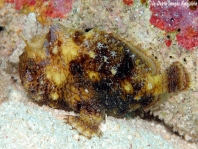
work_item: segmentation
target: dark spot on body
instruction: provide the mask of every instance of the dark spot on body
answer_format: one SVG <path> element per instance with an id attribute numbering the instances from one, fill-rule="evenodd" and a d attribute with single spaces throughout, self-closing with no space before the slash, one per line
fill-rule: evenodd
<path id="1" fill-rule="evenodd" d="M 58 46 L 61 47 L 62 43 L 62 41 L 58 40 Z"/>
<path id="2" fill-rule="evenodd" d="M 79 101 L 76 105 L 76 106 L 77 111 L 81 111 L 80 110 L 82 106 L 82 105 Z"/>
<path id="3" fill-rule="evenodd" d="M 85 38 L 83 34 L 85 33 L 78 31 L 77 30 L 73 36 L 73 41 L 78 45 L 82 44 L 84 40 L 84 38 Z"/>
<path id="4" fill-rule="evenodd" d="M 123 94 L 123 92 L 118 90 L 113 93 L 109 94 L 107 94 L 103 95 L 100 100 L 102 105 L 104 106 L 104 109 L 106 109 L 106 113 L 109 115 L 112 115 L 116 117 L 121 117 L 126 116 L 127 113 L 131 113 L 129 112 L 136 110 L 132 108 L 135 103 L 137 105 L 140 104 L 143 106 L 146 106 L 150 104 L 153 101 L 154 97 L 152 96 L 144 96 L 139 100 L 135 100 L 133 95 L 131 94 L 127 94 L 129 95 Z"/>
<path id="5" fill-rule="evenodd" d="M 140 101 L 138 102 L 140 102 L 142 106 L 146 106 L 149 105 L 153 100 L 155 98 L 151 95 L 149 96 L 145 96 L 141 97 Z"/>
<path id="6" fill-rule="evenodd" d="M 142 82 L 138 82 L 134 81 L 136 82 L 132 82 L 132 87 L 133 85 L 134 92 L 137 92 L 141 90 L 143 86 L 143 82 L 141 83 Z"/>
<path id="7" fill-rule="evenodd" d="M 120 78 L 125 78 L 131 74 L 131 72 L 133 69 L 135 65 L 134 59 L 133 61 L 132 58 L 131 58 L 129 53 L 127 52 L 126 52 L 124 57 L 120 65 L 117 69 L 117 73 L 114 75 Z"/>
<path id="8" fill-rule="evenodd" d="M 69 64 L 69 69 L 72 75 L 82 75 L 84 71 L 83 68 L 82 63 L 78 62 L 78 60 L 72 60 Z"/>
<path id="9" fill-rule="evenodd" d="M 100 81 L 93 84 L 93 88 L 98 92 L 106 92 L 106 93 L 111 90 L 112 85 L 112 81 L 108 79 L 104 79 Z"/>
<path id="10" fill-rule="evenodd" d="M 100 98 L 101 102 L 104 107 L 105 110 L 106 108 L 106 113 L 109 115 L 113 115 L 117 117 L 121 117 L 125 115 L 127 112 L 128 114 L 128 109 L 130 102 L 129 98 L 128 100 L 123 100 L 121 94 L 122 96 L 122 92 L 120 91 L 114 91 L 116 92 L 110 94 L 106 94 Z"/>

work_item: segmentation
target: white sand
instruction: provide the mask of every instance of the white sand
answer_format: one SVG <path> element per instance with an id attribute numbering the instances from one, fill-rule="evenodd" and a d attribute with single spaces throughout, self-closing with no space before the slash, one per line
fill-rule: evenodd
<path id="1" fill-rule="evenodd" d="M 37 107 L 32 107 L 26 106 L 22 103 L 18 102 L 4 102 L 0 108 L 0 148 L 5 149 L 34 149 L 32 148 L 41 149 L 60 149 L 65 148 L 72 149 L 70 148 L 99 149 L 128 149 L 132 148 L 137 149 L 143 148 L 141 149 L 171 149 L 175 148 L 170 139 L 169 141 L 163 139 L 160 135 L 156 135 L 151 131 L 147 129 L 141 127 L 141 124 L 138 127 L 137 119 L 131 119 L 126 122 L 126 120 L 109 120 L 102 126 L 104 133 L 101 138 L 95 137 L 90 140 L 78 135 L 75 130 L 71 130 L 71 127 L 65 124 L 61 120 L 57 120 L 51 113 L 42 110 Z M 143 123 L 141 120 L 140 123 Z"/>

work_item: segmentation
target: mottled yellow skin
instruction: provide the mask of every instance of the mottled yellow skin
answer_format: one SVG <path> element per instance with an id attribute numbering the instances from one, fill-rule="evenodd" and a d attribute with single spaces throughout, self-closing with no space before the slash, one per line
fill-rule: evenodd
<path id="1" fill-rule="evenodd" d="M 80 114 L 77 116 L 65 116 L 65 122 L 69 124 L 80 133 L 90 138 L 96 135 L 100 135 L 99 125 L 104 119 L 104 113 L 118 117 L 122 117 L 129 112 L 137 110 L 148 110 L 162 101 L 167 94 L 184 90 L 189 87 L 189 77 L 185 68 L 178 62 L 173 63 L 170 67 L 166 69 L 164 73 L 159 73 L 159 68 L 157 62 L 151 57 L 144 52 L 114 34 L 109 34 L 96 28 L 86 32 L 67 28 L 57 23 L 51 26 L 49 33 L 39 36 L 35 36 L 32 40 L 28 41 L 23 37 L 27 45 L 24 52 L 20 57 L 19 70 L 21 81 L 28 93 L 37 104 L 44 104 L 54 108 L 66 110 L 72 110 Z"/>

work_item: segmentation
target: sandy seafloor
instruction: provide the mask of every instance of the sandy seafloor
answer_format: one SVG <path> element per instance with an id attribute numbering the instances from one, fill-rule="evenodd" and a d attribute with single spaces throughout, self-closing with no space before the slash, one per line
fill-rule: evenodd
<path id="1" fill-rule="evenodd" d="M 68 125 L 63 122 L 64 115 L 70 113 L 63 111 L 55 110 L 45 106 L 41 107 L 31 102 L 20 83 L 18 72 L 18 57 L 23 51 L 25 44 L 19 37 L 17 33 L 21 32 L 29 39 L 35 35 L 49 30 L 47 26 L 43 27 L 36 20 L 34 12 L 28 15 L 20 14 L 9 4 L 0 9 L 0 26 L 4 26 L 6 30 L 0 31 L 0 99 L 1 103 L 0 108 L 0 149 L 49 149 L 76 148 L 93 149 L 97 148 L 106 149 L 168 149 L 198 149 L 198 104 L 197 65 L 198 52 L 196 48 L 194 51 L 187 51 L 178 46 L 176 41 L 173 40 L 172 46 L 168 48 L 164 43 L 165 33 L 149 24 L 149 20 L 151 13 L 148 7 L 143 6 L 139 1 L 135 1 L 135 5 L 131 7 L 124 5 L 121 0 L 117 1 L 112 0 L 92 1 L 86 0 L 82 2 L 78 0 L 73 4 L 73 10 L 68 14 L 68 18 L 59 20 L 66 26 L 82 29 L 97 27 L 107 30 L 109 32 L 114 32 L 126 40 L 131 41 L 140 46 L 150 54 L 157 58 L 161 66 L 162 71 L 174 61 L 179 61 L 187 67 L 192 79 L 192 83 L 189 90 L 185 92 L 172 97 L 158 107 L 150 111 L 159 120 L 155 120 L 155 118 L 143 119 L 138 116 L 134 118 L 126 119 L 118 119 L 111 117 L 107 117 L 105 122 L 101 123 L 101 129 L 104 133 L 100 138 L 96 137 L 89 140 L 83 136 L 79 136 L 77 132 Z"/>

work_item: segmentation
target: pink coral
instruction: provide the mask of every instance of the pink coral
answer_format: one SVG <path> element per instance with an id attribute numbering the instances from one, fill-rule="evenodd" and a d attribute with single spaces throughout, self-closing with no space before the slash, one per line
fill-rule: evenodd
<path id="1" fill-rule="evenodd" d="M 152 11 L 152 15 L 150 19 L 150 23 L 159 28 L 168 32 L 177 31 L 178 29 L 179 33 L 176 36 L 176 40 L 178 41 L 179 45 L 187 49 L 193 49 L 193 48 L 198 46 L 198 10 L 196 5 L 195 10 L 192 10 L 189 6 L 190 4 L 188 0 L 182 0 L 184 1 L 178 0 L 169 0 L 171 1 L 165 0 L 151 0 L 150 3 L 150 10 Z M 190 3 L 195 5 L 198 3 Z"/>
<path id="2" fill-rule="evenodd" d="M 192 49 L 193 47 L 197 47 L 198 45 L 198 28 L 196 28 L 196 29 L 192 27 L 188 26 L 188 27 L 182 30 L 181 31 L 179 34 L 177 34 L 176 38 L 180 45 L 186 48 L 187 49 Z M 197 26 L 198 27 L 198 23 Z"/>
<path id="3" fill-rule="evenodd" d="M 36 4 L 36 0 L 6 0 L 7 3 L 14 3 L 15 5 L 15 9 L 20 10 L 23 6 L 24 5 L 29 5 L 27 6 L 35 5 Z"/>
<path id="4" fill-rule="evenodd" d="M 26 10 L 23 12 L 28 12 L 26 13 L 33 11 L 37 12 L 41 17 L 45 18 L 47 16 L 51 18 L 61 18 L 66 17 L 66 14 L 70 12 L 72 9 L 73 0 L 8 0 L 4 1 L 7 3 L 11 3 L 15 4 L 15 9 L 18 10 Z M 31 6 L 32 8 L 29 7 Z"/>
<path id="5" fill-rule="evenodd" d="M 59 17 L 61 18 L 65 16 L 65 14 L 69 13 L 71 11 L 72 7 L 72 0 L 52 0 L 49 2 L 48 9 L 46 12 L 47 15 L 53 18 Z"/>

